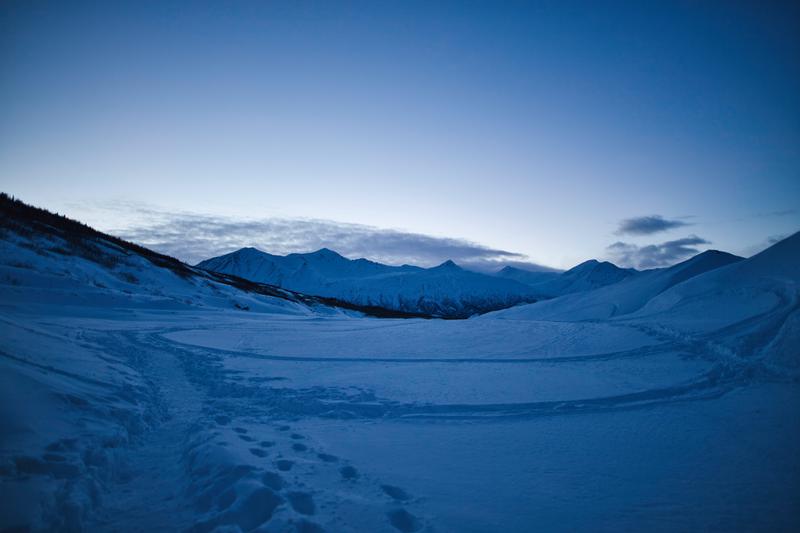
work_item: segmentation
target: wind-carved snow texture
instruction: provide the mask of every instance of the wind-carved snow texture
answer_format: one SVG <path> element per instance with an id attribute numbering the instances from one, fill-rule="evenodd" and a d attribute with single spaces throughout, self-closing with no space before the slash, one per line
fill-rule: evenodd
<path id="1" fill-rule="evenodd" d="M 6 231 L 0 241 L 0 423 L 0 530 L 349 532 L 796 530 L 800 521 L 800 437 L 799 336 L 800 236 L 796 235 L 751 259 L 726 261 L 673 283 L 653 274 L 634 299 L 633 277 L 585 293 L 588 303 L 605 293 L 612 302 L 631 302 L 629 311 L 598 320 L 540 320 L 539 316 L 575 306 L 573 295 L 460 321 L 376 319 L 243 291 L 210 280 L 184 277 L 108 246 L 116 261 L 102 263 L 67 251 L 57 237 Z"/>

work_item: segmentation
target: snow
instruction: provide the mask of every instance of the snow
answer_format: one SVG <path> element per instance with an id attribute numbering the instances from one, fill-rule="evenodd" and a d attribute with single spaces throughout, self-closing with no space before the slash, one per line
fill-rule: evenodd
<path id="1" fill-rule="evenodd" d="M 543 320 L 602 320 L 631 313 L 641 308 L 654 297 L 671 287 L 698 275 L 740 261 L 739 257 L 716 251 L 706 251 L 688 260 L 668 268 L 636 272 L 628 271 L 621 280 L 576 293 L 568 293 L 560 297 L 496 313 L 495 317 Z M 609 279 L 616 279 L 616 275 Z"/>
<path id="2" fill-rule="evenodd" d="M 800 413 L 797 392 L 784 385 L 765 385 L 742 388 L 713 401 L 665 404 L 651 408 L 485 422 L 421 423 L 393 420 L 374 425 L 350 421 L 302 422 L 298 429 L 323 437 L 331 453 L 350 453 L 360 458 L 362 470 L 392 480 L 414 494 L 424 494 L 426 506 L 436 510 L 436 530 L 467 532 L 504 531 L 666 531 L 791 531 L 798 525 L 798 432 L 795 425 Z"/>
<path id="3" fill-rule="evenodd" d="M 207 270 L 231 274 L 251 280 L 275 285 L 307 294 L 335 298 L 360 305 L 381 307 L 400 311 L 452 317 L 465 317 L 480 312 L 512 306 L 518 303 L 535 301 L 532 288 L 517 281 L 464 270 L 452 261 L 447 261 L 436 267 L 425 269 L 407 265 L 399 267 L 384 265 L 363 259 L 350 260 L 328 249 L 306 254 L 273 255 L 251 248 L 244 249 L 201 262 L 197 266 Z"/>
<path id="4" fill-rule="evenodd" d="M 309 317 L 294 319 L 288 316 L 259 317 L 248 320 L 243 319 L 227 327 L 225 336 L 213 330 L 192 328 L 167 334 L 168 339 L 217 349 L 251 353 L 269 359 L 292 358 L 348 358 L 359 360 L 366 357 L 384 359 L 447 359 L 452 360 L 475 359 L 538 359 L 593 356 L 620 350 L 632 350 L 659 342 L 641 331 L 604 324 L 494 321 L 487 320 L 451 321 L 414 319 L 396 320 L 356 320 L 346 317 Z M 309 337 L 314 342 L 304 342 Z"/>
<path id="5" fill-rule="evenodd" d="M 800 383 L 797 370 L 800 341 L 800 237 L 796 235 L 745 261 L 711 254 L 671 269 L 628 274 L 623 281 L 583 292 L 584 311 L 576 294 L 464 320 L 377 319 L 242 290 L 204 276 L 183 277 L 140 256 L 106 245 L 108 254 L 93 260 L 69 251 L 70 242 L 51 235 L 3 233 L 0 244 L 0 529 L 87 531 L 364 531 L 379 532 L 796 530 L 800 524 Z M 319 251 L 318 263 L 343 264 L 334 252 Z M 464 271 L 447 263 L 434 270 L 456 278 Z M 605 297 L 615 311 L 596 314 Z M 361 262 L 346 268 L 369 270 L 379 267 Z M 385 273 L 388 285 L 406 274 Z M 398 270 L 428 276 L 431 270 Z"/>
<path id="6" fill-rule="evenodd" d="M 608 262 L 600 262 L 596 260 L 589 260 L 576 266 L 554 278 L 548 279 L 531 285 L 535 289 L 535 293 L 545 298 L 549 298 L 596 289 L 605 286 L 614 284 L 634 275 L 636 271 L 632 269 L 626 269 L 620 268 Z"/>

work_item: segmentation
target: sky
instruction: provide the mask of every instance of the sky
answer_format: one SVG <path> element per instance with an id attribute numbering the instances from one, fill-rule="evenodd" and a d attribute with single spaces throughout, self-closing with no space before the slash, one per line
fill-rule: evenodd
<path id="1" fill-rule="evenodd" d="M 252 245 L 276 254 L 328 247 L 351 257 L 362 256 L 391 263 L 432 265 L 449 258 L 487 268 L 508 263 L 566 268 L 593 257 L 642 268 L 668 265 L 711 247 L 747 256 L 800 229 L 800 11 L 797 2 L 471 2 L 211 2 L 77 2 L 7 1 L 0 4 L 0 190 L 190 261 Z"/>

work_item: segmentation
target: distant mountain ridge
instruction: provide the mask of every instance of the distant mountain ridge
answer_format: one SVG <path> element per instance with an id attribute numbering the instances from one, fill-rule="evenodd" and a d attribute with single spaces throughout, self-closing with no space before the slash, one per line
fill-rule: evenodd
<path id="1" fill-rule="evenodd" d="M 327 280 L 357 278 L 401 272 L 410 272 L 423 270 L 422 268 L 407 265 L 398 267 L 385 265 L 364 259 L 350 260 L 327 248 L 323 248 L 312 253 L 294 253 L 283 256 L 270 254 L 251 247 L 246 247 L 234 252 L 200 262 L 197 267 L 214 271 L 231 273 L 236 270 L 241 273 L 240 277 L 253 280 L 262 280 L 271 279 L 275 285 L 284 286 L 291 277 L 291 283 L 295 285 L 314 286 Z"/>
<path id="2" fill-rule="evenodd" d="M 283 256 L 270 254 L 250 247 L 197 263 L 197 267 L 316 296 L 333 298 L 360 306 L 374 306 L 392 310 L 451 318 L 459 318 L 536 302 L 535 312 L 545 319 L 564 317 L 573 312 L 580 316 L 606 318 L 638 309 L 654 296 L 672 286 L 701 273 L 741 259 L 725 252 L 709 251 L 671 267 L 642 271 L 619 267 L 607 261 L 588 260 L 564 272 L 543 270 L 529 270 L 508 266 L 492 275 L 469 271 L 449 260 L 435 267 L 425 268 L 409 265 L 391 266 L 364 259 L 351 260 L 327 248 L 308 253 L 294 253 Z"/>
<path id="3" fill-rule="evenodd" d="M 237 251 L 200 262 L 196 267 L 212 271 L 231 274 L 248 279 L 318 296 L 331 297 L 361 305 L 372 305 L 405 312 L 422 313 L 451 318 L 462 317 L 535 301 L 537 297 L 530 286 L 515 280 L 465 270 L 450 260 L 431 268 L 411 266 L 390 266 L 363 259 L 350 260 L 327 248 L 309 253 L 295 253 L 284 256 L 273 255 L 253 248 L 244 248 Z"/>
<path id="4" fill-rule="evenodd" d="M 558 276 L 532 285 L 537 295 L 544 299 L 597 289 L 609 285 L 615 284 L 635 274 L 637 270 L 626 268 L 621 268 L 607 261 L 602 262 L 593 259 L 584 262 L 570 269 Z"/>

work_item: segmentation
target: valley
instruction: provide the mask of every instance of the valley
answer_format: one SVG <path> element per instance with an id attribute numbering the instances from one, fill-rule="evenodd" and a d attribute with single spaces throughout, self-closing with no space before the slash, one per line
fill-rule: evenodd
<path id="1" fill-rule="evenodd" d="M 669 269 L 626 274 L 622 279 L 595 288 L 459 320 L 373 317 L 290 291 L 189 267 L 166 267 L 97 233 L 71 234 L 63 221 L 48 225 L 18 217 L 3 232 L 0 272 L 0 368 L 3 434 L 0 448 L 2 500 L 0 524 L 3 529 L 114 531 L 425 531 L 724 530 L 735 524 L 761 530 L 791 530 L 798 522 L 800 397 L 798 356 L 800 233 L 749 259 L 707 253 Z"/>

